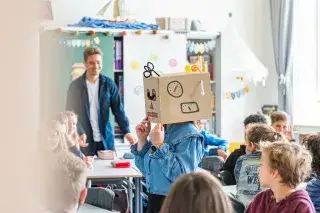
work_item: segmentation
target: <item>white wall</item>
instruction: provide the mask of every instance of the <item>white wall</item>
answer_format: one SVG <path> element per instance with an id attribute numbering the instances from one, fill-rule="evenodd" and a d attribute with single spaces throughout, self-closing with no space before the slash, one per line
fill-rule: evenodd
<path id="1" fill-rule="evenodd" d="M 233 12 L 233 19 L 240 34 L 249 46 L 261 61 L 269 70 L 269 76 L 265 89 L 261 86 L 256 87 L 252 85 L 250 94 L 247 96 L 241 109 L 236 104 L 230 109 L 230 113 L 239 116 L 234 116 L 235 119 L 229 121 L 235 123 L 234 128 L 229 131 L 233 133 L 225 135 L 230 141 L 243 141 L 243 132 L 242 121 L 246 115 L 256 112 L 263 104 L 277 104 L 277 81 L 273 57 L 269 9 L 269 0 L 200 0 L 196 1 L 192 0 L 129 0 L 129 2 L 133 2 L 132 7 L 136 14 L 138 20 L 149 22 L 154 22 L 154 17 L 164 16 L 187 17 L 193 19 L 200 19 L 203 23 L 204 28 L 210 31 L 221 31 L 227 23 L 229 12 Z M 56 24 L 63 25 L 78 21 L 83 16 L 94 16 L 106 1 L 104 0 L 54 0 L 52 4 L 55 22 Z"/>

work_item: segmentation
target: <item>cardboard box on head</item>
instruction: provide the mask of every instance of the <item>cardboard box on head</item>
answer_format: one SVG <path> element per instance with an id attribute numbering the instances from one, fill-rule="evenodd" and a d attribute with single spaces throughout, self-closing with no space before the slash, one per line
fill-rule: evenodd
<path id="1" fill-rule="evenodd" d="M 202 119 L 211 119 L 212 115 L 211 100 L 210 75 L 208 72 L 204 73 L 187 73 L 183 71 L 181 73 L 165 74 L 160 75 L 155 71 L 152 63 L 149 62 L 145 67 L 144 76 L 144 85 L 145 105 L 146 115 L 150 118 L 151 122 L 156 123 L 169 124 L 190 121 L 194 121 Z"/>

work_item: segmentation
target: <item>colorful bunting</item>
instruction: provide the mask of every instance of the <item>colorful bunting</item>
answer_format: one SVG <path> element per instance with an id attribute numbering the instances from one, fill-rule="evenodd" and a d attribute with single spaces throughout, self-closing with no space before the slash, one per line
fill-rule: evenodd
<path id="1" fill-rule="evenodd" d="M 225 94 L 225 98 L 228 100 L 234 100 L 239 99 L 249 93 L 250 89 L 247 85 L 245 87 L 237 91 L 233 92 L 226 92 Z"/>

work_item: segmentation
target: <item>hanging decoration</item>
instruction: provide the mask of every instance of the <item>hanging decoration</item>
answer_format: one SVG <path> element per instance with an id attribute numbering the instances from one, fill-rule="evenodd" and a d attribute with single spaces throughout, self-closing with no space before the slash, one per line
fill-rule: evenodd
<path id="1" fill-rule="evenodd" d="M 200 42 L 202 43 L 197 42 L 197 43 L 193 41 L 188 41 L 187 44 L 187 49 L 189 53 L 193 53 L 197 54 L 200 53 L 202 54 L 206 52 L 206 53 L 213 50 L 214 49 L 216 45 L 216 41 L 214 40 L 208 40 L 210 41 Z"/>
<path id="2" fill-rule="evenodd" d="M 250 89 L 247 84 L 246 86 L 237 91 L 231 92 L 226 92 L 225 94 L 225 98 L 228 100 L 234 100 L 239 99 L 249 93 Z"/>

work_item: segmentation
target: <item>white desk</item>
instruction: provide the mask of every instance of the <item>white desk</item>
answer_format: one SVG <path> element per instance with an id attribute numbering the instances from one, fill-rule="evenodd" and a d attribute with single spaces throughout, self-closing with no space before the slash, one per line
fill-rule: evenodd
<path id="1" fill-rule="evenodd" d="M 103 209 L 90 205 L 86 204 L 83 204 L 83 206 L 82 204 L 77 212 L 80 213 L 116 213 L 118 212 L 114 212 Z"/>
<path id="2" fill-rule="evenodd" d="M 142 213 L 143 208 L 142 205 L 142 196 L 141 198 L 142 188 L 141 181 L 143 176 L 139 170 L 133 165 L 129 168 L 114 168 L 111 164 L 111 160 L 106 160 L 94 159 L 93 164 L 93 168 L 89 171 L 88 178 L 88 182 L 86 186 L 91 187 L 91 181 L 101 182 L 108 181 L 124 181 L 128 184 L 130 208 L 131 212 L 133 212 L 132 193 L 132 184 L 128 178 L 132 178 L 136 180 L 134 182 L 135 188 L 135 207 L 136 213 Z"/>

